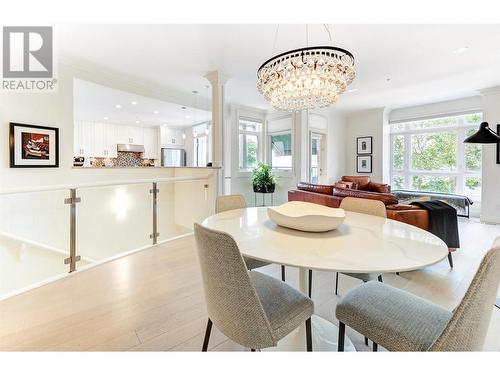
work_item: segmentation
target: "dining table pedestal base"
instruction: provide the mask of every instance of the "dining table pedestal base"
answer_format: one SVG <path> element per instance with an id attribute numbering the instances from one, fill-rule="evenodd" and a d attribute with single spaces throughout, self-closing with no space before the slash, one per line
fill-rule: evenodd
<path id="1" fill-rule="evenodd" d="M 316 315 L 313 315 L 311 320 L 312 332 L 312 346 L 314 352 L 325 351 L 337 351 L 338 333 L 338 327 L 334 324 Z M 263 351 L 306 351 L 306 339 L 305 324 L 304 324 L 279 341 L 277 346 L 269 348 L 263 349 Z M 355 347 L 347 336 L 345 336 L 344 351 L 356 351 Z"/>

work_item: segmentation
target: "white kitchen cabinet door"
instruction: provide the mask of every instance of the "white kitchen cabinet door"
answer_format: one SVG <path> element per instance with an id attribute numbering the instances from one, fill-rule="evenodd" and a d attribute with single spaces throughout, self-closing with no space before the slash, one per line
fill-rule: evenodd
<path id="1" fill-rule="evenodd" d="M 94 133 L 95 129 L 94 123 L 81 121 L 75 123 L 75 145 L 74 149 L 75 153 L 75 156 L 89 157 L 93 156 L 94 150 L 94 143 L 95 137 Z"/>
<path id="2" fill-rule="evenodd" d="M 145 150 L 143 158 L 150 159 L 159 159 L 158 150 L 158 128 L 144 128 L 144 144 Z"/>
<path id="3" fill-rule="evenodd" d="M 171 148 L 183 148 L 184 144 L 184 140 L 182 138 L 183 131 L 182 130 L 163 127 L 161 129 L 161 143 L 162 147 Z"/>
<path id="4" fill-rule="evenodd" d="M 143 127 L 129 126 L 128 129 L 128 138 L 129 138 L 127 143 L 133 144 L 140 145 L 144 144 L 144 138 Z"/>
<path id="5" fill-rule="evenodd" d="M 93 149 L 93 157 L 106 157 L 106 144 L 105 129 L 107 125 L 102 123 L 95 123 L 94 126 L 94 133 L 93 140 L 94 138 Z"/>
<path id="6" fill-rule="evenodd" d="M 105 128 L 105 153 L 106 157 L 112 158 L 116 158 L 117 156 L 117 143 L 118 145 L 117 129 L 120 126 L 116 126 L 111 124 L 107 124 Z"/>
<path id="7" fill-rule="evenodd" d="M 81 122 L 75 120 L 74 125 L 74 130 L 73 128 L 74 134 L 74 152 L 73 152 L 75 157 L 79 157 L 83 156 L 83 148 L 82 144 L 83 144 L 81 129 L 82 131 L 82 127 Z"/>
<path id="8" fill-rule="evenodd" d="M 120 125 L 116 125 L 114 126 L 115 130 L 115 140 L 117 144 L 126 144 L 130 143 L 129 140 L 129 131 L 128 126 Z"/>

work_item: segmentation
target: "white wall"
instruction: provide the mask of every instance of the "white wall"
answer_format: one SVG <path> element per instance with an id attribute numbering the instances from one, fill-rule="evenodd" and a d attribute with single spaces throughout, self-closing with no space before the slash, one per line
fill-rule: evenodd
<path id="1" fill-rule="evenodd" d="M 500 223 L 500 164 L 496 164 L 496 149 L 497 145 L 493 144 L 483 145 L 482 174 L 482 201 L 481 220 L 490 223 Z M 488 90 L 484 90 L 482 99 L 483 115 L 484 121 L 488 122 L 492 129 L 497 130 L 497 124 L 500 124 L 500 86 Z"/>
<path id="2" fill-rule="evenodd" d="M 341 176 L 345 175 L 347 169 L 346 144 L 347 130 L 346 115 L 339 111 L 333 110 L 330 111 L 327 140 L 327 175 L 328 183 L 333 183 L 340 180 Z"/>
<path id="3" fill-rule="evenodd" d="M 346 175 L 362 175 L 356 172 L 357 154 L 356 145 L 357 147 L 357 137 L 373 136 L 372 153 L 372 173 L 367 174 L 363 174 L 371 177 L 373 181 L 389 183 L 384 178 L 384 156 L 383 152 L 384 134 L 385 112 L 384 108 L 378 108 L 362 111 L 354 112 L 347 114 L 347 118 L 346 157 L 347 157 L 346 170 Z"/>

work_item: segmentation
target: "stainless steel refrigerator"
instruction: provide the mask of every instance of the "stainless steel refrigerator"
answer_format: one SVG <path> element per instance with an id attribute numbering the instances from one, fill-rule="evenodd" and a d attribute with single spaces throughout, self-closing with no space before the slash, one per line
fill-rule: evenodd
<path id="1" fill-rule="evenodd" d="M 186 166 L 186 153 L 184 149 L 162 148 L 162 166 L 167 167 L 179 167 Z"/>

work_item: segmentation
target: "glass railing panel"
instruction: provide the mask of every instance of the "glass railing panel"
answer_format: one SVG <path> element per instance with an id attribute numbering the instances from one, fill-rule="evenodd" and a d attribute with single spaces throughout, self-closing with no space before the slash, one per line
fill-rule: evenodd
<path id="1" fill-rule="evenodd" d="M 0 195 L 0 298 L 44 282 L 69 272 L 69 266 L 63 262 L 69 255 L 69 222 L 70 216 L 69 205 L 65 204 L 65 199 L 69 197 L 69 190 L 55 190 L 57 191 L 36 192 Z"/>
<path id="2" fill-rule="evenodd" d="M 166 182 L 157 183 L 159 192 L 157 197 L 158 207 L 158 230 L 159 234 L 158 243 L 193 231 L 193 223 L 203 221 L 209 214 L 210 209 L 209 200 L 211 195 L 209 182 L 205 179 L 193 180 Z"/>
<path id="3" fill-rule="evenodd" d="M 77 206 L 77 254 L 89 262 L 101 261 L 130 251 L 152 246 L 152 240 L 150 236 L 152 232 L 152 201 L 150 191 L 152 184 L 137 184 L 135 185 L 121 185 L 106 187 L 79 188 L 77 194 L 81 201 Z"/>

